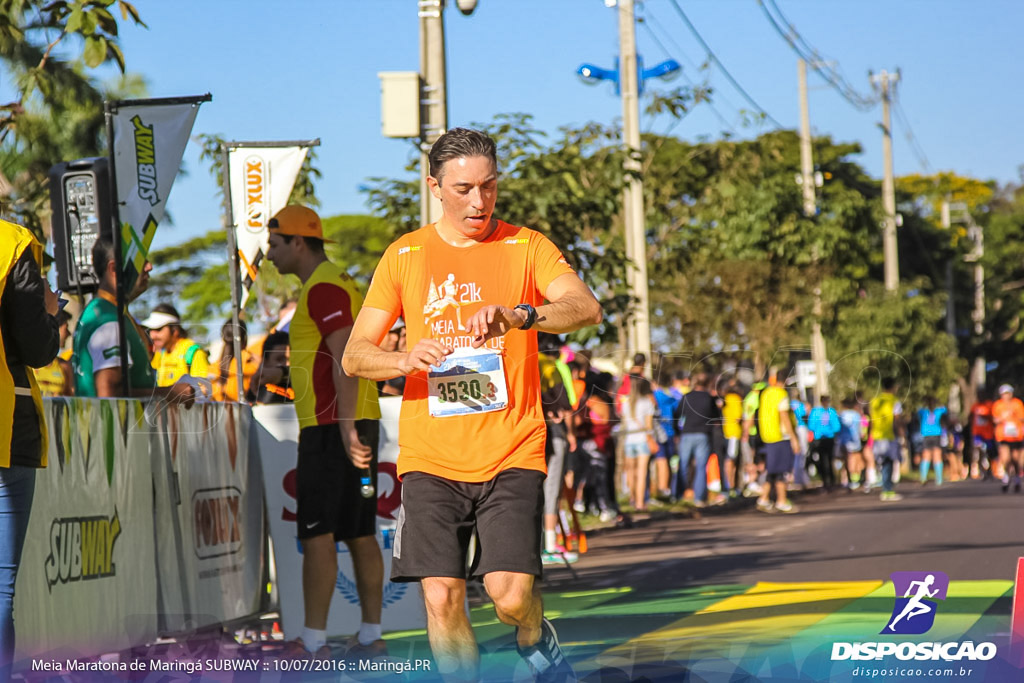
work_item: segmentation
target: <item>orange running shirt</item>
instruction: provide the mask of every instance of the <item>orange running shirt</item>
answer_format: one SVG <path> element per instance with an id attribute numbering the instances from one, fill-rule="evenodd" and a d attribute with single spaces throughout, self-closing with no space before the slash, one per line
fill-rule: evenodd
<path id="1" fill-rule="evenodd" d="M 486 241 L 460 248 L 445 243 L 431 224 L 400 238 L 387 249 L 375 273 L 364 305 L 389 312 L 393 320 L 401 315 L 406 323 L 410 350 L 421 338 L 432 338 L 453 348 L 469 347 L 472 339 L 459 326 L 484 305 L 514 306 L 522 302 L 538 307 L 548 286 L 563 274 L 575 274 L 555 245 L 537 231 L 500 222 Z M 546 471 L 544 452 L 546 433 L 541 407 L 536 332 L 513 330 L 503 337 L 489 340 L 484 347 L 502 354 L 509 401 L 503 410 L 435 418 L 429 414 L 427 374 L 422 371 L 409 375 L 405 386 L 399 434 L 398 475 L 418 471 L 461 482 L 487 482 L 506 469 L 519 468 Z"/>
<path id="2" fill-rule="evenodd" d="M 994 433 L 994 427 L 992 419 L 992 401 L 982 401 L 977 403 L 972 407 L 970 412 L 972 420 L 972 432 L 975 437 L 987 440 L 992 440 L 995 438 Z"/>
<path id="3" fill-rule="evenodd" d="M 336 393 L 333 380 L 334 360 L 325 342 L 325 338 L 335 331 L 352 326 L 362 303 L 362 298 L 355 281 L 338 266 L 328 261 L 323 261 L 303 285 L 289 331 L 291 379 L 300 428 L 337 423 Z M 359 379 L 357 402 L 354 413 L 355 419 L 381 419 L 375 383 Z"/>
<path id="4" fill-rule="evenodd" d="M 1024 440 L 1024 405 L 1019 398 L 1004 399 L 1000 398 L 992 403 L 992 416 L 996 423 L 995 433 L 997 441 L 1017 442 Z"/>

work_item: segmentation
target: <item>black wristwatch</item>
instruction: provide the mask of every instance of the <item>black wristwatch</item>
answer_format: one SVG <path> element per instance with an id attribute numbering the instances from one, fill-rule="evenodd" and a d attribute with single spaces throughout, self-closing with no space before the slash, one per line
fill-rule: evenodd
<path id="1" fill-rule="evenodd" d="M 513 310 L 522 310 L 526 312 L 527 316 L 526 320 L 522 326 L 517 329 L 528 330 L 535 324 L 537 317 L 537 311 L 533 306 L 525 303 L 522 303 L 515 306 Z"/>

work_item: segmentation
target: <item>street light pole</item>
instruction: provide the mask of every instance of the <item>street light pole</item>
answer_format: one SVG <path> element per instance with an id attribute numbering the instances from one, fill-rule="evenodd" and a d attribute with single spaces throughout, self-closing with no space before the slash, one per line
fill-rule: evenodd
<path id="1" fill-rule="evenodd" d="M 439 221 L 441 213 L 440 203 L 431 193 L 427 184 L 429 169 L 428 153 L 431 146 L 447 129 L 445 40 L 444 29 L 444 0 L 418 0 L 420 51 L 421 94 L 420 98 L 421 118 L 420 149 L 421 153 L 420 168 L 421 226 Z"/>
<path id="2" fill-rule="evenodd" d="M 625 240 L 627 255 L 632 264 L 631 293 L 637 302 L 631 326 L 633 332 L 629 341 L 634 352 L 640 352 L 651 358 L 645 215 L 643 192 L 640 133 L 639 128 L 639 77 L 636 48 L 634 8 L 634 0 L 618 0 L 620 52 L 619 71 L 620 87 L 623 110 L 623 139 L 626 156 L 624 167 L 626 178 L 623 207 L 624 213 Z"/>

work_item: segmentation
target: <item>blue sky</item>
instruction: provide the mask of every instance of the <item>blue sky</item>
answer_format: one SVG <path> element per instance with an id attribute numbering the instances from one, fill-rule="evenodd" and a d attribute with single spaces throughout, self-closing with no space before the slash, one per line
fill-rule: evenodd
<path id="1" fill-rule="evenodd" d="M 213 101 L 202 106 L 193 132 L 221 134 L 230 139 L 292 139 L 320 137 L 318 193 L 324 215 L 367 211 L 359 186 L 369 176 L 399 176 L 413 149 L 411 142 L 381 137 L 378 72 L 418 70 L 418 23 L 416 0 L 135 0 L 148 29 L 124 26 L 121 36 L 129 70 L 146 76 L 152 97 L 213 93 Z M 1024 48 L 1017 34 L 1024 23 L 1024 3 L 1014 1 L 888 0 L 829 1 L 776 0 L 779 7 L 808 43 L 839 64 L 850 83 L 863 94 L 869 94 L 868 71 L 901 68 L 900 102 L 932 169 L 1007 182 L 1018 180 L 1017 167 L 1024 162 L 1021 81 Z M 490 120 L 500 112 L 528 112 L 543 131 L 590 121 L 612 122 L 621 117 L 621 105 L 609 84 L 587 87 L 574 74 L 582 61 L 610 67 L 617 52 L 617 12 L 598 0 L 480 0 L 474 16 L 462 16 L 450 0 L 446 16 L 450 126 Z M 796 55 L 769 24 L 756 0 L 678 0 L 680 6 L 729 71 L 759 105 L 786 128 L 798 126 Z M 772 127 L 740 127 L 738 110 L 752 108 L 713 65 L 708 73 L 697 69 L 707 57 L 669 0 L 645 0 L 637 9 L 648 25 L 637 28 L 639 50 L 648 65 L 671 56 L 680 61 L 692 81 L 711 80 L 715 109 L 745 137 Z M 190 144 L 185 157 L 188 177 L 179 177 L 168 203 L 176 224 L 161 226 L 154 246 L 165 246 L 220 226 L 220 207 L 212 177 L 198 158 L 198 145 Z M 810 112 L 814 132 L 861 143 L 865 151 L 859 160 L 873 176 L 881 177 L 880 107 L 861 113 L 811 73 Z M 687 140 L 719 135 L 724 127 L 708 106 L 702 104 L 672 130 Z M 894 141 L 896 174 L 924 172 L 897 120 Z M 671 120 L 644 120 L 643 129 L 664 133 Z"/>

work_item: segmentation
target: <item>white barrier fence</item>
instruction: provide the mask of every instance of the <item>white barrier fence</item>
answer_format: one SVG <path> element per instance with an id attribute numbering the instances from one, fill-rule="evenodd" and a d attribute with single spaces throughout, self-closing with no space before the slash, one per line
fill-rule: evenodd
<path id="1" fill-rule="evenodd" d="M 293 405 L 251 407 L 237 404 L 201 403 L 190 409 L 157 407 L 134 400 L 45 399 L 44 412 L 50 439 L 47 468 L 37 472 L 34 500 L 16 588 L 17 660 L 45 655 L 91 656 L 152 643 L 159 635 L 190 631 L 259 614 L 264 578 L 267 518 L 275 552 L 276 575 L 286 638 L 296 637 L 302 628 L 301 555 L 295 536 L 294 468 L 297 456 L 298 427 Z M 385 561 L 384 631 L 425 627 L 425 616 L 418 585 L 388 582 L 391 560 L 391 539 L 402 498 L 396 472 L 398 414 L 401 399 L 382 399 L 380 462 L 378 478 L 378 536 Z M 360 614 L 351 561 L 340 543 L 339 572 L 328 624 L 328 635 L 347 635 L 358 629 Z"/>
<path id="2" fill-rule="evenodd" d="M 293 404 L 258 406 L 253 408 L 265 481 L 268 518 L 273 546 L 283 628 L 286 639 L 299 636 L 303 627 L 303 609 L 301 579 L 301 549 L 296 538 L 295 519 L 295 469 L 297 458 L 298 425 Z M 401 501 L 401 489 L 396 470 L 398 449 L 397 434 L 401 397 L 389 397 L 380 399 L 382 415 L 377 488 L 378 502 L 377 537 L 382 549 L 385 580 L 384 585 L 382 627 L 387 631 L 425 628 L 426 618 L 419 585 L 395 583 L 388 581 L 392 561 L 391 543 Z M 329 636 L 353 634 L 360 624 L 360 608 L 350 556 L 344 544 L 339 542 L 339 571 L 328 617 L 327 632 Z"/>

